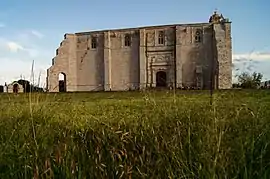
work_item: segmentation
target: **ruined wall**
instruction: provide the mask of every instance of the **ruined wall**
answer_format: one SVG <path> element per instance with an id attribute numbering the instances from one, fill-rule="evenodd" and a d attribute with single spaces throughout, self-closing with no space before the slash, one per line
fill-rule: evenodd
<path id="1" fill-rule="evenodd" d="M 105 89 L 114 91 L 123 90 L 135 89 L 139 87 L 139 35 L 138 31 L 134 30 L 126 30 L 122 31 L 112 31 L 106 32 L 105 36 L 105 40 L 104 44 L 105 44 L 104 56 L 105 62 L 104 66 L 105 72 Z M 130 34 L 131 42 L 130 46 L 125 46 L 125 36 Z"/>
<path id="2" fill-rule="evenodd" d="M 212 49 L 212 33 L 211 26 L 208 22 L 203 24 L 199 24 L 185 25 L 176 26 L 176 65 L 177 87 L 192 87 L 209 88 L 210 74 L 211 65 L 213 57 L 212 54 L 213 50 Z"/>
<path id="3" fill-rule="evenodd" d="M 59 73 L 66 73 L 67 91 L 117 91 L 150 87 L 156 87 L 157 83 L 157 73 L 161 71 L 166 73 L 166 78 L 167 86 L 186 87 L 197 87 L 205 89 L 209 89 L 211 83 L 212 69 L 216 69 L 216 88 L 231 88 L 232 68 L 231 31 L 230 23 L 198 23 L 196 24 L 187 24 L 156 26 L 152 26 L 140 28 L 111 30 L 70 34 L 65 35 L 65 38 L 58 49 L 55 58 L 53 59 L 54 63 L 48 70 L 47 82 L 49 91 L 59 92 L 58 81 L 58 77 Z M 125 39 L 126 35 L 130 35 L 130 45 L 125 45 Z M 164 36 L 164 42 L 160 43 L 159 39 L 161 31 Z M 96 47 L 92 47 L 92 39 L 96 37 Z"/>
<path id="4" fill-rule="evenodd" d="M 231 23 L 229 22 L 225 22 L 223 23 L 213 24 L 213 28 L 214 32 L 213 41 L 216 44 L 214 45 L 215 51 L 215 57 L 214 57 L 217 63 L 216 70 L 217 75 L 216 86 L 219 89 L 228 89 L 232 87 L 232 52 L 231 31 Z"/>
<path id="5" fill-rule="evenodd" d="M 103 33 L 82 33 L 80 34 L 76 34 L 77 38 L 77 54 L 76 58 L 77 64 L 77 91 L 97 91 L 104 90 L 104 37 Z M 96 37 L 96 43 L 94 47 L 92 39 Z"/>
<path id="6" fill-rule="evenodd" d="M 60 46 L 56 51 L 56 55 L 52 60 L 52 65 L 47 71 L 47 77 L 48 83 L 47 87 L 50 92 L 59 92 L 59 74 L 61 73 L 65 74 L 66 78 L 66 83 L 67 91 L 76 91 L 77 89 L 76 78 L 77 80 L 76 70 L 77 72 L 76 59 L 76 36 L 73 34 L 66 34 L 64 40 L 61 42 Z"/>

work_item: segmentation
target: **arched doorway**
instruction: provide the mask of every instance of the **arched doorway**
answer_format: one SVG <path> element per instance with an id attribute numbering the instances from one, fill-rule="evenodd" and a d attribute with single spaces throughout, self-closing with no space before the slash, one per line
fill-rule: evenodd
<path id="1" fill-rule="evenodd" d="M 13 93 L 18 93 L 19 89 L 19 86 L 16 82 L 13 86 Z"/>
<path id="2" fill-rule="evenodd" d="M 59 74 L 59 92 L 66 92 L 66 74 L 62 72 Z"/>
<path id="3" fill-rule="evenodd" d="M 156 87 L 167 87 L 167 76 L 166 72 L 162 71 L 160 71 L 156 73 Z"/>

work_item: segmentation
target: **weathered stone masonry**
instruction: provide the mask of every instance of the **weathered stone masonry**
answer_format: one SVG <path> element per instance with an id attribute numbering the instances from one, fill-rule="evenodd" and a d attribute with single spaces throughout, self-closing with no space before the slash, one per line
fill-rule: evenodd
<path id="1" fill-rule="evenodd" d="M 52 65 L 47 72 L 47 87 L 50 92 L 59 92 L 58 77 L 60 73 L 65 74 L 65 79 L 66 91 L 118 91 L 134 89 L 143 89 L 147 87 L 167 86 L 176 87 L 197 87 L 206 89 L 210 89 L 212 73 L 214 77 L 214 88 L 223 89 L 231 88 L 232 78 L 232 64 L 231 23 L 220 15 L 214 13 L 210 18 L 209 23 L 183 24 L 156 26 L 87 32 L 71 34 L 66 34 L 52 61 Z"/>

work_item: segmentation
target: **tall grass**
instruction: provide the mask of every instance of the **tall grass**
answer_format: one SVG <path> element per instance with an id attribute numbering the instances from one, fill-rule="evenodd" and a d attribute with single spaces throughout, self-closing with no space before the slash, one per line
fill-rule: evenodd
<path id="1" fill-rule="evenodd" d="M 266 91 L 226 91 L 215 93 L 213 106 L 209 106 L 209 95 L 205 92 L 190 93 L 186 92 L 160 92 L 140 93 L 136 92 L 116 93 L 82 93 L 44 94 L 32 94 L 30 104 L 28 96 L 24 94 L 14 95 L 0 95 L 0 178 L 118 178 L 246 178 L 270 178 L 270 93 Z"/>

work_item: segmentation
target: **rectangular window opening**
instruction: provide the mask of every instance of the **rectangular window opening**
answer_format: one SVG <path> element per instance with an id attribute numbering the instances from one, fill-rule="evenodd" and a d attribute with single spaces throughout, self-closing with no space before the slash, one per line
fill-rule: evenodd
<path id="1" fill-rule="evenodd" d="M 131 37 L 128 33 L 126 36 L 125 34 L 125 46 L 131 46 Z"/>
<path id="2" fill-rule="evenodd" d="M 91 42 L 91 48 L 93 49 L 97 48 L 97 38 L 96 37 L 92 37 Z"/>
<path id="3" fill-rule="evenodd" d="M 164 40 L 165 34 L 164 36 L 164 31 L 159 31 L 158 36 L 158 44 L 164 44 Z"/>

